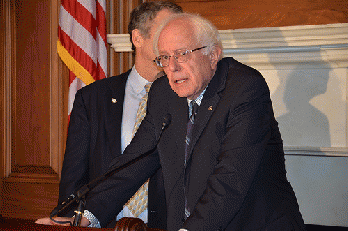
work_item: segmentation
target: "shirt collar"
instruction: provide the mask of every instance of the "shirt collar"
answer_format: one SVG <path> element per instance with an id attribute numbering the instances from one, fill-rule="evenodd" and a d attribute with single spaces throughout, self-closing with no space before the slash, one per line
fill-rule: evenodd
<path id="1" fill-rule="evenodd" d="M 140 94 L 142 91 L 146 91 L 144 89 L 144 86 L 150 81 L 148 81 L 139 74 L 136 69 L 135 66 L 133 66 L 128 78 L 127 84 L 130 84 L 131 87 L 136 94 Z"/>
<path id="2" fill-rule="evenodd" d="M 203 98 L 203 96 L 207 88 L 207 86 L 202 92 L 195 100 L 195 101 L 198 105 L 199 107 L 201 104 L 201 102 Z M 188 105 L 190 105 L 190 102 L 193 101 L 187 98 Z"/>

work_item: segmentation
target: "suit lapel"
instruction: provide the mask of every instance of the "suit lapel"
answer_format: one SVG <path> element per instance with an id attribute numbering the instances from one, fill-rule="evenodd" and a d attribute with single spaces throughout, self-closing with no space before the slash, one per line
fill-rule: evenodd
<path id="1" fill-rule="evenodd" d="M 197 142 L 203 131 L 206 127 L 209 120 L 213 114 L 220 100 L 219 93 L 225 89 L 225 85 L 228 72 L 228 63 L 219 62 L 217 71 L 210 82 L 205 93 L 204 94 L 202 102 L 199 108 L 196 116 L 192 133 L 192 137 L 191 142 L 189 153 L 189 162 L 192 157 L 192 153 Z"/>
<path id="2" fill-rule="evenodd" d="M 209 100 L 205 100 L 204 104 L 203 101 L 201 105 L 199 108 L 196 116 L 195 119 L 194 127 L 193 127 L 191 143 L 189 153 L 189 159 L 191 158 L 192 152 L 193 149 L 198 140 L 207 124 L 209 120 L 213 114 L 218 103 L 220 99 L 220 97 L 216 94 L 214 97 Z"/>
<path id="3" fill-rule="evenodd" d="M 125 91 L 125 87 L 130 71 L 129 71 L 119 76 L 112 77 L 107 90 L 105 93 L 106 107 L 106 111 L 107 113 L 105 121 L 106 121 L 105 127 L 106 131 L 108 146 L 111 147 L 111 154 L 117 156 L 121 154 L 121 142 L 120 144 L 121 136 L 121 128 L 123 111 L 123 107 Z"/>

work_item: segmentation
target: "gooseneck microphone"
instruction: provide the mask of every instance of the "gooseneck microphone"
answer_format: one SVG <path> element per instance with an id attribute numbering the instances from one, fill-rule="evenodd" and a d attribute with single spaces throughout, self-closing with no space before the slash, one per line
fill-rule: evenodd
<path id="1" fill-rule="evenodd" d="M 128 161 L 120 166 L 115 166 L 118 162 L 111 164 L 108 171 L 99 177 L 95 179 L 87 184 L 81 187 L 76 193 L 72 194 L 64 201 L 54 208 L 50 214 L 50 219 L 57 223 L 66 223 L 68 222 L 63 222 L 56 221 L 52 218 L 60 212 L 75 202 L 80 202 L 79 207 L 81 211 L 80 212 L 78 208 L 75 212 L 75 220 L 73 226 L 79 226 L 80 221 L 76 221 L 76 218 L 80 220 L 83 213 L 83 208 L 81 205 L 81 199 L 83 199 L 87 193 L 108 177 L 135 163 L 148 155 L 153 152 L 145 152 L 147 153 L 140 154 L 136 157 L 129 161 Z M 164 130 L 168 127 L 171 122 L 171 115 L 167 113 L 163 118 L 162 126 L 159 135 L 157 139 L 157 145 L 159 142 L 161 137 Z"/>

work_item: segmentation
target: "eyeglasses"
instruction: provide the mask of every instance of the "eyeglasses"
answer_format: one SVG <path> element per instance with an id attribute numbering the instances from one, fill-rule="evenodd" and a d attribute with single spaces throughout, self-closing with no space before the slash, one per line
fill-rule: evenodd
<path id="1" fill-rule="evenodd" d="M 155 60 L 152 60 L 160 67 L 167 67 L 169 64 L 170 57 L 174 57 L 177 62 L 179 63 L 183 63 L 188 61 L 191 57 L 191 53 L 207 47 L 208 46 L 204 46 L 202 47 L 190 50 L 184 49 L 179 49 L 175 51 L 174 50 L 174 54 L 169 56 L 170 55 L 161 55 L 155 58 Z"/>

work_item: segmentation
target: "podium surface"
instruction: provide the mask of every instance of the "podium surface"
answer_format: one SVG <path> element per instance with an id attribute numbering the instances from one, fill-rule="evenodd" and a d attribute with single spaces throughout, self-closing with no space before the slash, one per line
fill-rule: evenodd
<path id="1" fill-rule="evenodd" d="M 52 226 L 42 225 L 36 224 L 34 220 L 17 219 L 9 218 L 2 218 L 0 221 L 0 230 L 3 231 L 7 231 L 22 230 L 27 231 L 32 230 L 34 231 L 39 230 L 60 231 L 66 231 L 70 230 L 75 231 L 79 230 L 90 231 L 94 230 L 92 231 L 101 230 L 99 231 L 106 230 L 115 230 L 112 228 L 105 228 L 101 229 L 91 228 L 73 227 L 57 226 Z"/>
<path id="2" fill-rule="evenodd" d="M 83 231 L 104 231 L 108 230 L 113 231 L 117 229 L 115 228 L 103 228 L 99 229 L 95 228 L 75 227 L 65 226 L 52 226 L 36 224 L 34 220 L 29 220 L 13 218 L 4 218 L 0 217 L 0 231 L 16 231 L 20 230 L 29 231 L 42 231 L 46 230 L 49 231 L 78 231 L 76 230 Z M 135 231 L 140 229 L 131 229 L 133 228 L 127 229 L 126 227 L 122 227 L 122 228 L 117 230 L 127 231 L 127 230 L 131 231 Z M 158 229 L 146 228 L 146 231 L 162 231 L 164 230 Z"/>

